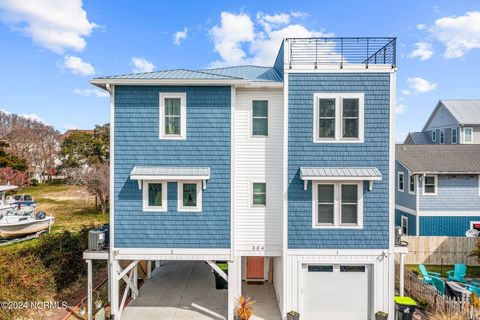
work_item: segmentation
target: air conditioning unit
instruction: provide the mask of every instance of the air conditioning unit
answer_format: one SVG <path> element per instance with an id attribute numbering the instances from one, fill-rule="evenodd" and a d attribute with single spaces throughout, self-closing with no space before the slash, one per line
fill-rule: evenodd
<path id="1" fill-rule="evenodd" d="M 401 238 L 404 236 L 402 227 L 400 226 L 396 226 L 395 229 L 395 243 L 396 245 L 400 245 L 401 243 Z"/>
<path id="2" fill-rule="evenodd" d="M 88 231 L 88 249 L 91 251 L 101 251 L 105 249 L 107 234 L 106 230 L 97 229 L 93 229 Z"/>

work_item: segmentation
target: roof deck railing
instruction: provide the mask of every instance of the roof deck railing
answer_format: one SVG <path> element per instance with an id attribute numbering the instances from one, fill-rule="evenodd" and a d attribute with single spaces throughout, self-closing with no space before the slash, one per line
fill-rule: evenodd
<path id="1" fill-rule="evenodd" d="M 313 66 L 316 70 L 319 66 L 326 65 L 337 65 L 342 69 L 345 65 L 360 64 L 365 65 L 366 69 L 370 65 L 386 65 L 394 68 L 396 65 L 396 37 L 325 37 L 323 38 L 289 38 L 285 39 L 289 42 L 289 68 L 297 66 Z"/>

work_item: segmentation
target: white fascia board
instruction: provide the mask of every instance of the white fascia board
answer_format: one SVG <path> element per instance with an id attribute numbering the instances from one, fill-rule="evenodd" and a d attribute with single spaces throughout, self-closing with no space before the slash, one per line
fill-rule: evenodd
<path id="1" fill-rule="evenodd" d="M 313 65 L 300 65 L 296 64 L 290 68 L 287 67 L 284 72 L 287 73 L 395 73 L 398 68 L 392 68 L 391 65 L 368 65 L 368 67 L 363 64 L 354 64 L 346 65 L 344 64 L 342 68 L 337 64 L 317 65 L 317 68 Z"/>
<path id="2" fill-rule="evenodd" d="M 300 179 L 306 181 L 378 181 L 382 180 L 382 177 L 357 177 L 342 176 L 340 177 L 327 177 L 307 176 L 301 176 Z"/>
<path id="3" fill-rule="evenodd" d="M 420 216 L 428 216 L 432 217 L 449 216 L 453 217 L 457 216 L 480 217 L 480 210 L 476 211 L 470 211 L 472 210 L 466 211 L 457 211 L 453 210 L 447 211 L 429 211 L 423 210 L 418 212 L 419 217 Z"/>
<path id="4" fill-rule="evenodd" d="M 90 83 L 106 90 L 107 85 L 130 85 L 147 86 L 151 85 L 153 86 L 157 85 L 168 86 L 189 85 L 204 86 L 229 86 L 234 85 L 238 87 L 267 88 L 283 88 L 283 82 L 264 82 L 260 81 L 238 80 L 233 79 L 231 80 L 217 80 L 195 79 L 94 79 L 90 81 Z"/>
<path id="5" fill-rule="evenodd" d="M 164 175 L 166 176 L 158 175 L 130 175 L 130 179 L 133 180 L 141 180 L 148 181 L 153 180 L 170 181 L 174 181 L 193 180 L 209 180 L 210 176 L 209 175 L 201 176 L 170 176 Z"/>
<path id="6" fill-rule="evenodd" d="M 409 208 L 396 204 L 395 207 L 395 209 L 399 210 L 412 215 L 417 215 L 417 214 L 416 210 Z"/>
<path id="7" fill-rule="evenodd" d="M 453 172 L 455 171 L 450 172 L 446 172 L 430 171 L 425 171 L 423 172 L 413 172 L 410 174 L 415 175 L 476 175 L 480 174 L 480 171 L 466 172 Z"/>
<path id="8" fill-rule="evenodd" d="M 388 249 L 287 249 L 287 256 L 378 256 L 383 255 L 389 251 Z"/>

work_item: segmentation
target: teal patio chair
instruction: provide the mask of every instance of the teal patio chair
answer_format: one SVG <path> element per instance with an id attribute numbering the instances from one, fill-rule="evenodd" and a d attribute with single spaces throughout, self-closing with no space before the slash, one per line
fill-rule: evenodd
<path id="1" fill-rule="evenodd" d="M 478 296 L 480 296 L 480 286 L 479 288 L 480 283 L 474 282 L 473 282 L 469 284 L 464 284 L 467 290 L 473 293 L 474 293 Z"/>
<path id="2" fill-rule="evenodd" d="M 436 288 L 439 294 L 444 295 L 445 293 L 445 282 L 441 279 L 437 277 L 431 277 L 432 281 L 432 285 Z"/>
<path id="3" fill-rule="evenodd" d="M 423 264 L 419 264 L 419 269 L 422 275 L 423 279 L 424 282 L 428 284 L 433 285 L 432 277 L 436 277 L 439 278 L 440 276 L 440 274 L 435 272 L 428 272 L 426 268 Z"/>
<path id="4" fill-rule="evenodd" d="M 447 271 L 447 274 L 448 280 L 453 281 L 465 283 L 466 281 L 464 278 L 466 274 L 467 268 L 465 264 L 455 264 L 454 266 L 454 270 Z"/>

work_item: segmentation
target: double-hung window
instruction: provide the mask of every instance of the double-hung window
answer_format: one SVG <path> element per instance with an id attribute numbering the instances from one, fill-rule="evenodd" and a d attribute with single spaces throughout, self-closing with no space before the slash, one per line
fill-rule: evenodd
<path id="1" fill-rule="evenodd" d="M 143 181 L 143 211 L 167 211 L 167 181 Z"/>
<path id="2" fill-rule="evenodd" d="M 423 178 L 423 184 L 424 188 L 423 189 L 423 193 L 429 195 L 436 195 L 437 193 L 437 177 L 433 175 L 428 175 Z"/>
<path id="3" fill-rule="evenodd" d="M 313 141 L 317 143 L 322 143 L 349 142 L 353 143 L 363 142 L 364 136 L 363 128 L 364 116 L 364 93 L 316 93 L 314 96 L 314 124 Z"/>
<path id="4" fill-rule="evenodd" d="M 409 176 L 409 193 L 411 194 L 415 194 L 415 181 L 416 183 L 415 176 L 411 174 Z"/>
<path id="5" fill-rule="evenodd" d="M 398 191 L 399 191 L 403 192 L 404 190 L 404 182 L 405 184 L 404 177 L 404 172 L 398 172 L 398 177 L 397 181 L 398 185 Z"/>
<path id="6" fill-rule="evenodd" d="M 267 202 L 266 183 L 262 183 L 254 182 L 252 185 L 252 205 L 255 206 L 266 206 Z"/>
<path id="7" fill-rule="evenodd" d="M 463 128 L 464 143 L 473 143 L 473 128 Z"/>
<path id="8" fill-rule="evenodd" d="M 451 131 L 451 143 L 453 144 L 457 144 L 458 142 L 458 129 L 456 128 L 452 128 Z"/>
<path id="9" fill-rule="evenodd" d="M 202 181 L 180 181 L 178 184 L 178 211 L 196 211 L 194 212 L 202 211 Z"/>
<path id="10" fill-rule="evenodd" d="M 363 182 L 313 182 L 313 228 L 330 227 L 362 227 L 363 223 Z"/>
<path id="11" fill-rule="evenodd" d="M 440 131 L 440 144 L 445 144 L 445 131 L 446 130 L 442 129 Z"/>
<path id="12" fill-rule="evenodd" d="M 432 142 L 434 142 L 435 144 L 436 140 L 436 130 L 432 130 L 431 132 L 431 136 Z"/>
<path id="13" fill-rule="evenodd" d="M 408 235 L 408 217 L 405 216 L 401 216 L 401 226 L 402 232 L 404 235 Z"/>
<path id="14" fill-rule="evenodd" d="M 186 93 L 160 93 L 160 139 L 186 139 Z"/>
<path id="15" fill-rule="evenodd" d="M 252 103 L 252 136 L 257 136 L 264 137 L 268 136 L 268 100 L 254 100 Z"/>

